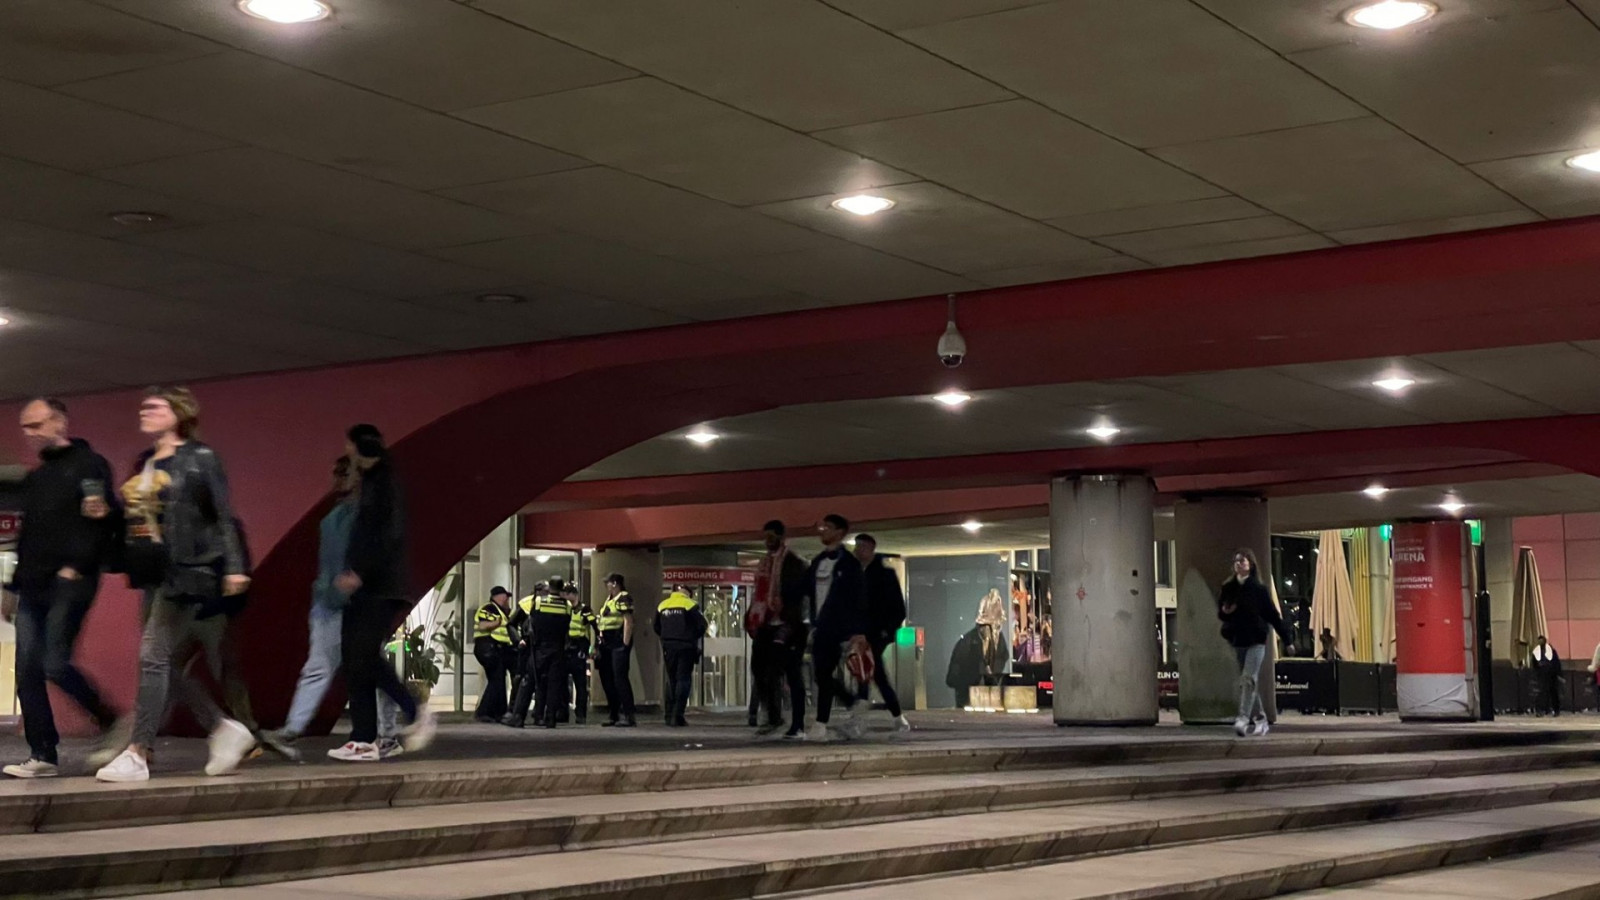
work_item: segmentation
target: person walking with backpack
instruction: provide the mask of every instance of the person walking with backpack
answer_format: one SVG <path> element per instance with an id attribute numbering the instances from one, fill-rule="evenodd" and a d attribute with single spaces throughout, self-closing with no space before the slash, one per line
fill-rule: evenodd
<path id="1" fill-rule="evenodd" d="M 906 619 L 906 608 L 903 591 L 896 573 L 886 565 L 883 557 L 877 553 L 877 541 L 871 534 L 857 534 L 854 554 L 862 565 L 865 584 L 867 638 L 875 665 L 873 679 L 899 733 L 912 731 L 883 662 L 886 649 L 894 642 L 896 634 Z M 863 683 L 858 700 L 861 704 L 869 701 L 869 686 Z"/>
<path id="2" fill-rule="evenodd" d="M 1252 549 L 1243 548 L 1235 552 L 1233 560 L 1234 575 L 1222 587 L 1219 594 L 1218 616 L 1222 623 L 1222 635 L 1234 648 L 1240 669 L 1238 714 L 1234 725 L 1237 736 L 1265 736 L 1270 730 L 1260 692 L 1259 682 L 1266 657 L 1266 644 L 1274 630 L 1287 643 L 1293 636 L 1272 599 L 1270 589 L 1261 581 L 1256 555 Z"/>

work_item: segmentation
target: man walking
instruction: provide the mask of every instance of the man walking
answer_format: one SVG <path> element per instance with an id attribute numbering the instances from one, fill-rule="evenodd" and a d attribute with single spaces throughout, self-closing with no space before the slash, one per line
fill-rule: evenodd
<path id="1" fill-rule="evenodd" d="M 72 662 L 75 641 L 97 592 L 101 570 L 112 548 L 114 523 L 121 514 L 115 497 L 106 490 L 112 473 L 109 464 L 83 440 L 70 438 L 66 406 L 56 399 L 37 399 L 24 406 L 20 421 L 27 445 L 39 455 L 40 464 L 27 475 L 22 486 L 22 523 L 17 545 L 17 565 L 0 605 L 6 619 L 16 621 L 16 684 L 30 756 L 25 762 L 4 767 L 4 774 L 21 779 L 56 776 L 58 733 L 46 684 L 51 681 L 80 705 L 104 732 L 114 723 L 115 714 Z"/>
<path id="2" fill-rule="evenodd" d="M 866 634 L 865 584 L 861 564 L 842 546 L 850 523 L 842 516 L 834 514 L 825 517 L 817 527 L 824 549 L 809 566 L 806 588 L 814 635 L 812 653 L 817 691 L 817 713 L 807 739 L 822 742 L 830 740 L 828 729 L 832 704 L 836 699 L 848 708 L 856 698 L 839 680 L 838 670 L 848 643 Z M 860 724 L 853 716 L 845 729 L 846 737 L 860 737 Z"/>
<path id="3" fill-rule="evenodd" d="M 607 700 L 609 719 L 602 727 L 636 727 L 634 698 L 630 679 L 634 621 L 633 615 L 634 603 L 627 590 L 624 575 L 613 573 L 606 578 L 608 596 L 599 613 L 600 647 L 597 663 Z"/>
<path id="4" fill-rule="evenodd" d="M 701 642 L 707 631 L 708 624 L 696 602 L 680 586 L 659 604 L 653 624 L 655 633 L 661 637 L 664 662 L 664 704 L 665 722 L 668 727 L 687 727 L 685 714 L 692 687 L 694 669 L 701 656 Z"/>
<path id="5" fill-rule="evenodd" d="M 1534 675 L 1538 693 L 1538 700 L 1536 704 L 1536 714 L 1541 716 L 1547 713 L 1553 717 L 1558 717 L 1561 711 L 1560 694 L 1562 671 L 1561 660 L 1554 647 L 1549 645 L 1545 636 L 1540 635 L 1531 653 L 1531 665 Z"/>
<path id="6" fill-rule="evenodd" d="M 803 604 L 808 567 L 805 561 L 787 547 L 785 523 L 774 519 L 763 526 L 763 537 L 767 552 L 759 569 L 745 626 L 751 641 L 752 699 L 749 724 L 757 726 L 760 708 L 765 707 L 766 723 L 760 733 L 767 734 L 783 726 L 782 689 L 786 681 L 789 689 L 792 723 L 785 737 L 795 739 L 803 738 L 806 691 L 803 670 L 805 635 Z"/>
<path id="7" fill-rule="evenodd" d="M 855 556 L 862 565 L 865 585 L 867 638 L 874 660 L 874 681 L 900 733 L 909 732 L 912 727 L 906 718 L 883 661 L 886 648 L 893 643 L 896 633 L 906 620 L 906 607 L 902 588 L 895 572 L 886 565 L 882 556 L 877 553 L 877 541 L 872 535 L 862 533 L 856 537 Z M 862 684 L 859 699 L 863 703 L 869 700 L 870 686 Z"/>

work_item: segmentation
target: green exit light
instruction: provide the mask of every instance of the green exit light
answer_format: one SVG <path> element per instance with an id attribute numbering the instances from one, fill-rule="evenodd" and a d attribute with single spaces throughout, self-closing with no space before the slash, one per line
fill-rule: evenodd
<path id="1" fill-rule="evenodd" d="M 1392 540 L 1393 526 L 1390 524 L 1382 524 L 1379 528 L 1380 537 L 1386 541 Z"/>
<path id="2" fill-rule="evenodd" d="M 901 646 L 914 646 L 916 642 L 916 628 L 908 626 L 899 628 L 896 634 L 896 643 Z"/>
<path id="3" fill-rule="evenodd" d="M 1482 520 L 1469 520 L 1468 523 L 1472 546 L 1481 546 L 1483 542 L 1482 525 Z"/>

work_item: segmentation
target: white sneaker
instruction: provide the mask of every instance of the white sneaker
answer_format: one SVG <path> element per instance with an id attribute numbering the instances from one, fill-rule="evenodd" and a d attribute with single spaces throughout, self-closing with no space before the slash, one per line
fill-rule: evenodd
<path id="1" fill-rule="evenodd" d="M 806 742 L 825 743 L 830 742 L 831 738 L 827 726 L 819 722 L 813 722 L 808 727 L 805 733 L 805 738 Z"/>
<path id="2" fill-rule="evenodd" d="M 1244 737 L 1250 734 L 1252 725 L 1249 719 L 1242 717 L 1238 717 L 1234 723 L 1234 730 L 1237 736 Z"/>
<path id="3" fill-rule="evenodd" d="M 419 752 L 426 749 L 434 740 L 437 730 L 437 720 L 433 712 L 427 706 L 419 705 L 416 720 L 402 732 L 401 740 L 406 752 Z"/>
<path id="4" fill-rule="evenodd" d="M 87 761 L 90 766 L 98 768 L 106 766 L 114 760 L 132 743 L 134 719 L 132 715 L 126 715 L 119 719 L 101 735 L 95 750 L 89 754 Z"/>
<path id="5" fill-rule="evenodd" d="M 328 757 L 337 760 L 351 762 L 377 762 L 383 758 L 376 744 L 351 741 L 340 747 L 328 751 Z"/>
<path id="6" fill-rule="evenodd" d="M 400 741 L 392 737 L 380 737 L 376 744 L 381 759 L 387 759 L 401 755 L 406 751 Z"/>
<path id="7" fill-rule="evenodd" d="M 21 764 L 9 765 L 2 770 L 6 776 L 22 779 L 28 779 L 54 777 L 59 773 L 56 764 L 46 762 L 37 758 L 31 758 Z"/>
<path id="8" fill-rule="evenodd" d="M 902 734 L 911 732 L 913 728 L 906 715 L 901 715 L 894 720 L 897 732 Z"/>
<path id="9" fill-rule="evenodd" d="M 148 765 L 144 759 L 130 749 L 126 749 L 109 763 L 97 771 L 95 780 L 111 783 L 131 783 L 148 781 L 150 776 Z"/>
<path id="10" fill-rule="evenodd" d="M 1251 733 L 1254 737 L 1265 737 L 1270 731 L 1270 724 L 1264 719 L 1254 723 Z"/>
<path id="11" fill-rule="evenodd" d="M 232 719 L 224 719 L 212 732 L 208 739 L 210 755 L 204 770 L 208 776 L 218 776 L 232 774 L 248 753 L 256 747 L 256 739 L 246 726 Z"/>

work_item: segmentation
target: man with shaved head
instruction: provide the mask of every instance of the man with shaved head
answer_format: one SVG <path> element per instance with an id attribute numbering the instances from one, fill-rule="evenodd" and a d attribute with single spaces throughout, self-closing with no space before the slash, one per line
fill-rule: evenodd
<path id="1" fill-rule="evenodd" d="M 96 595 L 102 570 L 112 550 L 120 512 L 115 494 L 106 488 L 113 475 L 107 461 L 81 439 L 70 438 L 66 405 L 57 399 L 41 398 L 26 404 L 20 418 L 24 439 L 40 459 L 22 485 L 22 523 L 17 545 L 17 561 L 11 582 L 5 585 L 0 612 L 16 624 L 16 676 L 25 734 L 32 754 L 26 762 L 4 767 L 4 774 L 22 779 L 56 775 L 58 736 L 46 684 L 52 682 L 87 711 L 103 731 L 113 724 L 114 714 L 71 660 L 76 638 Z"/>

